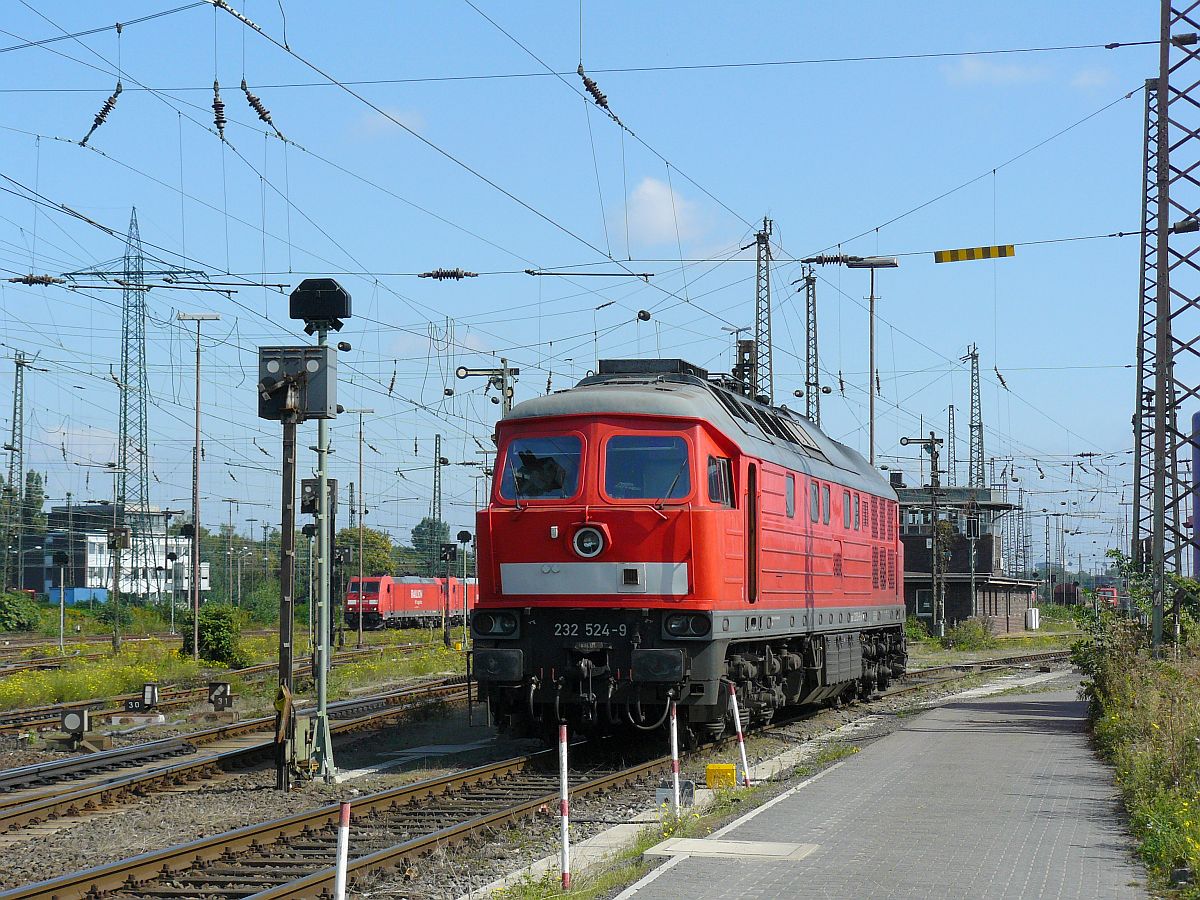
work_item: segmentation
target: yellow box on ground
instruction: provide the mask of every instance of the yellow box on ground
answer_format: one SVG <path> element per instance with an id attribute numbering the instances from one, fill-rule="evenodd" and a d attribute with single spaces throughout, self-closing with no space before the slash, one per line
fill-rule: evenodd
<path id="1" fill-rule="evenodd" d="M 736 766 L 732 764 L 709 764 L 706 769 L 706 785 L 708 789 L 713 790 L 736 787 Z"/>

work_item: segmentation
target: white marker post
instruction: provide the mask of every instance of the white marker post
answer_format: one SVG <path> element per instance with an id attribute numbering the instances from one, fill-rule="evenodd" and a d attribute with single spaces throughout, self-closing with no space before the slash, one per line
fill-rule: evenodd
<path id="1" fill-rule="evenodd" d="M 568 727 L 564 722 L 559 729 L 560 818 L 561 860 L 561 884 L 564 891 L 570 890 L 570 879 L 569 812 L 568 751 Z"/>
<path id="2" fill-rule="evenodd" d="M 676 701 L 672 699 L 670 703 L 670 743 L 672 763 L 673 793 L 673 809 L 676 817 L 680 816 L 681 812 L 680 805 L 680 770 L 677 719 L 677 708 Z"/>
<path id="3" fill-rule="evenodd" d="M 745 786 L 750 787 L 750 778 L 742 728 L 738 703 L 734 684 L 730 682 L 729 687 L 730 704 L 738 742 Z"/>
<path id="4" fill-rule="evenodd" d="M 341 801 L 338 828 L 337 858 L 334 896 L 335 900 L 345 900 L 346 894 L 349 830 L 351 803 Z"/>

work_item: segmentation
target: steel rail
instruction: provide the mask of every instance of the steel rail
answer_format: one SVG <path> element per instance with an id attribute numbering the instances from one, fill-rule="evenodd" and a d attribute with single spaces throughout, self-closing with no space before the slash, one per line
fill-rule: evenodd
<path id="1" fill-rule="evenodd" d="M 53 792 L 33 797 L 18 797 L 0 801 L 0 833 L 110 804 L 130 793 L 143 793 L 147 787 L 156 782 L 181 783 L 209 777 L 232 768 L 248 765 L 257 759 L 274 754 L 274 738 L 213 753 L 202 753 L 195 758 L 167 764 L 145 771 L 119 775 L 67 792 Z M 332 722 L 331 733 L 338 735 L 375 727 L 399 715 L 437 703 L 454 702 L 466 698 L 466 685 L 460 675 L 446 680 L 389 693 L 390 704 L 387 708 Z M 222 726 L 189 735 L 187 739 L 193 743 L 208 742 L 274 728 L 275 717 L 263 718 Z M 330 704 L 330 710 L 343 716 L 352 715 L 355 708 L 368 703 L 377 705 L 380 696 Z"/>
<path id="2" fill-rule="evenodd" d="M 141 698 L 140 692 L 59 703 L 0 712 L 0 733 L 9 733 L 30 728 L 58 725 L 61 712 L 86 709 L 101 715 L 118 715 L 124 712 L 123 704 L 127 700 Z M 396 653 L 403 655 L 413 654 L 433 646 L 421 644 L 385 645 L 343 651 L 334 657 L 333 665 L 337 667 L 373 654 Z M 161 692 L 158 704 L 148 712 L 188 705 L 207 697 L 207 687 L 185 688 L 167 688 Z M 272 675 L 277 671 L 277 665 L 271 661 L 221 673 L 221 679 L 234 678 L 255 679 Z M 311 661 L 296 666 L 295 674 L 300 675 L 311 674 Z"/>

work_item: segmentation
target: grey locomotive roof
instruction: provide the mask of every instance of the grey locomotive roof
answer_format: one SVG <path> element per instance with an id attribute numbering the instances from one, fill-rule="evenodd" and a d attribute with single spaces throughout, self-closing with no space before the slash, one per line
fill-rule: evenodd
<path id="1" fill-rule="evenodd" d="M 505 421 L 548 417 L 593 414 L 631 414 L 700 419 L 712 423 L 746 452 L 788 468 L 891 499 L 897 498 L 887 479 L 873 469 L 858 452 L 828 437 L 807 419 L 792 411 L 759 403 L 694 376 L 683 374 L 620 374 L 587 377 L 575 388 L 521 402 L 505 417 Z M 792 427 L 779 424 L 781 418 Z"/>

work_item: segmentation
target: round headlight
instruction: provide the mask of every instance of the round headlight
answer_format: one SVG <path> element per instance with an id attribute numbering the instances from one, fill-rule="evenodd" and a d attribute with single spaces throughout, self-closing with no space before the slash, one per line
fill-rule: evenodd
<path id="1" fill-rule="evenodd" d="M 507 613 L 503 613 L 495 616 L 495 620 L 492 628 L 491 633 L 505 636 L 513 634 L 516 630 L 517 626 L 517 621 L 514 615 Z"/>
<path id="2" fill-rule="evenodd" d="M 472 622 L 475 632 L 482 635 L 492 634 L 494 626 L 494 620 L 492 615 L 485 613 L 480 613 L 472 616 Z"/>
<path id="3" fill-rule="evenodd" d="M 689 633 L 690 627 L 690 617 L 687 615 L 672 615 L 667 618 L 665 625 L 666 630 L 670 635 L 680 637 L 685 636 Z"/>
<path id="4" fill-rule="evenodd" d="M 576 532 L 573 539 L 573 546 L 578 555 L 585 558 L 591 558 L 600 554 L 604 548 L 604 538 L 601 532 L 593 527 L 583 527 Z"/>
<path id="5" fill-rule="evenodd" d="M 710 631 L 710 623 L 707 617 L 703 615 L 692 615 L 689 621 L 689 630 L 692 635 L 697 636 L 704 636 Z"/>

